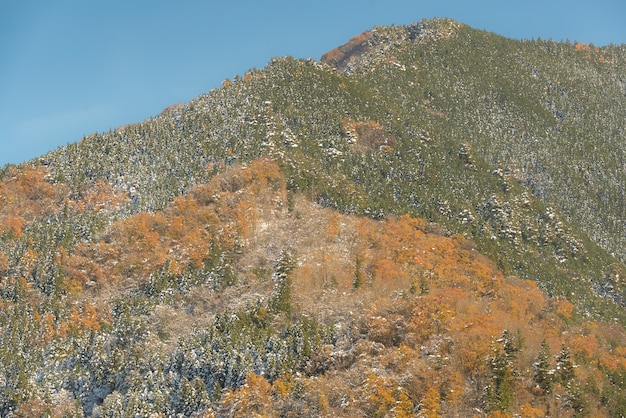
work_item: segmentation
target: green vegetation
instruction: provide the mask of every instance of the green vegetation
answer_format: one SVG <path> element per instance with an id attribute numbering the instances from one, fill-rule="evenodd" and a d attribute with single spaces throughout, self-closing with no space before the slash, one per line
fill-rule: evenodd
<path id="1" fill-rule="evenodd" d="M 620 416 L 626 409 L 626 336 L 626 266 L 626 143 L 626 48 L 544 40 L 511 40 L 445 19 L 398 27 L 378 27 L 360 37 L 368 46 L 331 51 L 323 61 L 277 58 L 186 104 L 170 108 L 150 120 L 84 138 L 21 166 L 0 169 L 0 416 L 137 416 L 212 413 L 227 415 L 276 414 L 298 409 L 302 415 L 343 414 L 457 414 L 464 409 L 543 416 L 557 408 L 567 414 Z"/>

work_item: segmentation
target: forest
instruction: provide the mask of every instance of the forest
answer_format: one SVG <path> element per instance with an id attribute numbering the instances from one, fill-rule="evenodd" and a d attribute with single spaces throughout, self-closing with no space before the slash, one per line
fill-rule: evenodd
<path id="1" fill-rule="evenodd" d="M 318 59 L 273 58 L 263 69 L 252 69 L 186 104 L 173 106 L 147 121 L 88 136 L 21 165 L 0 167 L 0 415 L 10 417 L 168 417 L 277 416 L 471 417 L 626 416 L 625 245 L 626 125 L 626 48 L 544 40 L 512 40 L 446 19 L 433 19 L 406 26 L 375 27 Z"/>

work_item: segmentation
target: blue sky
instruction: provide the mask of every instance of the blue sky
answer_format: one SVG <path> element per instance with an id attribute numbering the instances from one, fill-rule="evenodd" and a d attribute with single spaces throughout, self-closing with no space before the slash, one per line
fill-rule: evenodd
<path id="1" fill-rule="evenodd" d="M 355 35 L 376 25 L 407 24 L 426 18 L 449 17 L 472 26 L 514 38 L 549 38 L 593 43 L 597 46 L 626 43 L 626 4 L 623 0 L 569 1 L 487 1 L 473 0 L 406 1 L 274 0 L 267 1 L 119 0 L 0 0 L 0 166 L 32 159 L 56 147 L 80 140 L 84 135 L 147 119 L 171 104 L 185 102 L 220 85 L 224 79 L 244 74 L 247 69 L 264 67 L 272 57 L 288 55 L 298 58 L 317 58 Z"/>

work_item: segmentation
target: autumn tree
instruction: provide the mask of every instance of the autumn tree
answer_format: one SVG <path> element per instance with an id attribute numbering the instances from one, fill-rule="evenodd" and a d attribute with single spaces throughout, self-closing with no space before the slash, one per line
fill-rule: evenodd
<path id="1" fill-rule="evenodd" d="M 22 231 L 25 224 L 25 220 L 20 216 L 8 215 L 5 219 L 5 229 L 11 232 L 12 236 L 16 238 L 20 238 L 23 233 Z"/>
<path id="2" fill-rule="evenodd" d="M 423 415 L 428 418 L 437 418 L 441 416 L 441 398 L 438 387 L 432 386 L 426 393 L 424 398 L 421 403 L 421 411 Z"/>
<path id="3" fill-rule="evenodd" d="M 242 387 L 235 391 L 230 388 L 224 395 L 220 405 L 223 410 L 230 416 L 235 417 L 266 416 L 270 416 L 272 404 L 272 385 L 262 376 L 249 371 Z"/>
<path id="4" fill-rule="evenodd" d="M 391 382 L 387 379 L 381 376 L 376 375 L 374 372 L 369 372 L 367 377 L 366 386 L 368 393 L 368 405 L 371 409 L 371 416 L 378 417 L 385 416 L 387 412 L 396 402 L 393 392 Z"/>

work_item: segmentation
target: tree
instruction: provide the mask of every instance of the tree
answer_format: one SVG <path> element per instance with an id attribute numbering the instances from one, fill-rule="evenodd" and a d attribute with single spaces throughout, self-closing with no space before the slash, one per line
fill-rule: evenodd
<path id="1" fill-rule="evenodd" d="M 177 410 L 185 414 L 185 416 L 189 416 L 193 413 L 199 411 L 207 410 L 210 405 L 210 400 L 204 381 L 196 376 L 190 382 L 184 375 L 181 380 L 180 388 L 178 394 Z"/>
<path id="2" fill-rule="evenodd" d="M 364 275 L 362 269 L 362 261 L 361 256 L 357 255 L 355 263 L 355 270 L 353 280 L 353 288 L 358 288 L 362 286 L 364 282 Z"/>
<path id="3" fill-rule="evenodd" d="M 425 417 L 430 418 L 435 418 L 441 416 L 441 405 L 440 407 L 441 400 L 439 391 L 437 387 L 432 386 L 426 393 L 424 398 L 421 403 L 421 411 Z"/>
<path id="4" fill-rule="evenodd" d="M 18 238 L 22 237 L 23 233 L 23 228 L 25 224 L 25 220 L 20 216 L 8 215 L 5 219 L 5 227 L 11 232 L 13 237 Z M 3 228 L 0 228 L 0 232 L 1 230 Z"/>
<path id="5" fill-rule="evenodd" d="M 554 382 L 554 369 L 551 368 L 551 358 L 549 345 L 547 344 L 546 340 L 543 340 L 539 353 L 533 365 L 534 374 L 533 379 L 536 384 L 544 394 L 549 394 L 552 390 Z"/>
<path id="6" fill-rule="evenodd" d="M 275 283 L 273 292 L 270 298 L 270 307 L 275 312 L 282 312 L 286 313 L 290 316 L 292 311 L 291 304 L 291 272 L 295 267 L 295 261 L 289 251 L 283 250 L 277 264 L 273 277 Z"/>
<path id="7" fill-rule="evenodd" d="M 513 362 L 519 349 L 519 344 L 518 339 L 505 329 L 500 337 L 492 347 L 492 353 L 487 357 L 489 374 L 488 379 L 488 383 L 485 389 L 485 401 L 488 410 L 492 412 L 496 411 L 505 412 L 507 411 L 513 398 L 513 384 L 516 373 Z"/>
<path id="8" fill-rule="evenodd" d="M 561 347 L 561 351 L 556 357 L 556 378 L 559 383 L 568 388 L 570 384 L 575 376 L 574 369 L 575 367 L 570 357 L 569 348 L 566 347 L 564 342 Z"/>
<path id="9" fill-rule="evenodd" d="M 257 416 L 269 416 L 272 407 L 271 384 L 262 376 L 249 371 L 245 380 L 245 384 L 239 389 L 235 391 L 229 389 L 225 394 L 221 402 L 221 406 L 228 414 L 228 416 L 238 417 Z"/>

